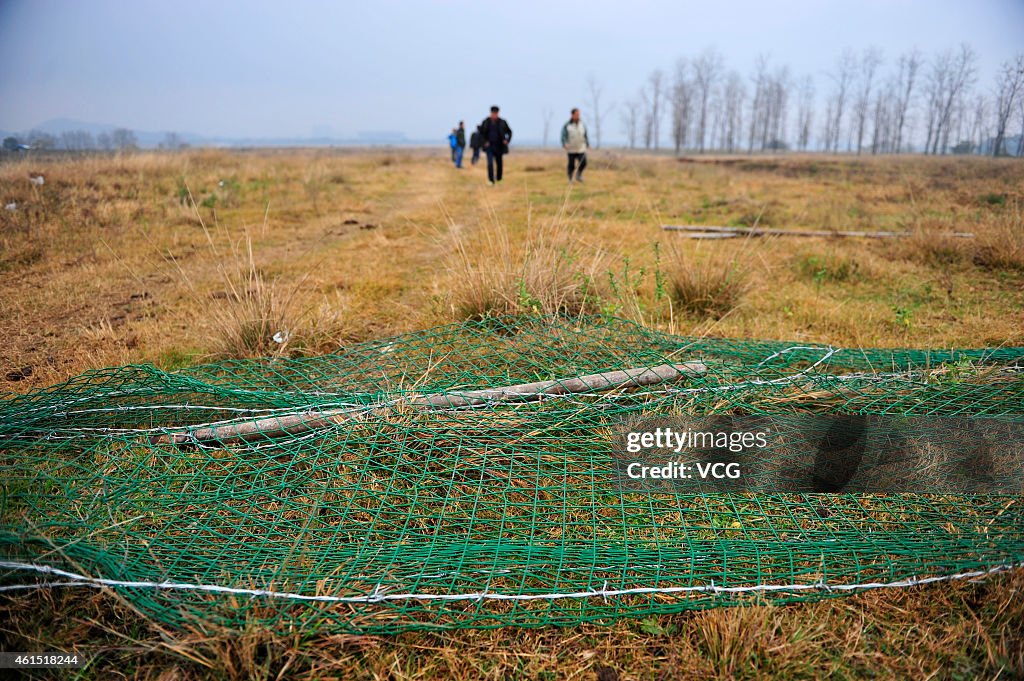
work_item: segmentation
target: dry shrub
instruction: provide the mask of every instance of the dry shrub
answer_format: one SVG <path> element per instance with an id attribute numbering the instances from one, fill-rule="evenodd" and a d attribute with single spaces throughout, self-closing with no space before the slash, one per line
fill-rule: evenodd
<path id="1" fill-rule="evenodd" d="M 910 223 L 911 229 L 908 237 L 882 244 L 886 257 L 914 262 L 938 269 L 946 269 L 971 264 L 990 270 L 1024 270 L 1024 210 L 1020 201 L 1015 199 L 1006 200 L 1005 195 L 985 195 L 999 197 L 1000 201 L 988 200 L 993 207 L 991 211 L 978 212 L 969 220 L 957 215 L 925 216 L 915 212 Z M 955 237 L 956 232 L 973 232 L 974 238 Z"/>
<path id="2" fill-rule="evenodd" d="M 346 313 L 347 303 L 339 297 L 332 301 L 325 298 L 316 305 L 304 298 L 309 272 L 292 283 L 267 275 L 256 266 L 247 236 L 245 257 L 236 256 L 229 264 L 220 267 L 227 291 L 212 310 L 210 317 L 215 328 L 215 355 L 224 358 L 311 355 L 335 351 L 348 338 Z"/>
<path id="3" fill-rule="evenodd" d="M 736 673 L 750 668 L 764 655 L 766 642 L 774 640 L 778 633 L 778 626 L 772 619 L 773 611 L 763 607 L 747 607 L 730 611 L 722 610 L 702 612 L 695 617 L 696 635 L 709 663 L 722 674 L 722 678 L 735 678 Z"/>
<path id="4" fill-rule="evenodd" d="M 682 257 L 676 254 L 668 272 L 669 294 L 674 306 L 696 317 L 720 319 L 736 307 L 750 288 L 749 265 L 749 254 L 743 249 L 735 250 L 727 252 L 717 251 L 700 256 Z"/>
<path id="5" fill-rule="evenodd" d="M 898 244 L 886 244 L 887 251 L 903 259 L 939 269 L 948 268 L 966 262 L 970 255 L 969 240 L 951 235 L 951 231 L 944 229 L 934 229 L 916 228 L 907 237 L 898 239 Z"/>
<path id="6" fill-rule="evenodd" d="M 1024 210 L 1018 202 L 1007 211 L 998 217 L 995 223 L 978 234 L 975 242 L 972 260 L 975 265 L 988 269 L 996 269 L 1024 271 Z"/>
<path id="7" fill-rule="evenodd" d="M 43 259 L 46 253 L 41 244 L 37 241 L 26 242 L 22 241 L 12 246 L 8 246 L 6 240 L 0 240 L 0 273 L 16 271 L 30 267 Z"/>
<path id="8" fill-rule="evenodd" d="M 192 291 L 200 307 L 209 310 L 209 319 L 214 328 L 214 356 L 220 358 L 243 358 L 311 354 L 336 349 L 344 336 L 344 303 L 339 299 L 333 305 L 325 301 L 316 308 L 307 302 L 300 304 L 300 295 L 309 279 L 310 271 L 288 283 L 278 277 L 267 275 L 257 266 L 250 235 L 246 232 L 241 240 L 232 244 L 228 254 L 219 249 L 206 226 L 190 193 L 192 209 L 207 238 L 208 245 L 218 263 L 217 270 L 225 289 L 214 297 L 218 303 L 212 306 L 198 294 L 196 287 L 183 270 L 178 268 L 183 280 Z"/>
<path id="9" fill-rule="evenodd" d="M 970 263 L 982 268 L 992 270 L 1024 270 L 1024 212 L 1018 203 L 1013 203 L 997 213 L 987 216 L 967 229 L 975 234 L 974 238 L 954 237 L 958 224 L 950 220 L 942 221 L 933 220 L 925 223 L 918 222 L 908 237 L 899 240 L 898 244 L 885 244 L 886 251 L 890 256 L 918 263 L 938 269 L 945 269 Z"/>
<path id="10" fill-rule="evenodd" d="M 451 311 L 457 320 L 478 319 L 501 314 L 563 314 L 577 316 L 599 311 L 600 303 L 594 283 L 602 270 L 603 254 L 585 249 L 564 219 L 564 209 L 550 222 L 537 228 L 528 222 L 525 238 L 514 240 L 507 229 L 494 218 L 473 232 L 467 233 L 451 224 L 451 244 L 448 268 L 451 280 L 449 299 Z"/>
<path id="11" fill-rule="evenodd" d="M 241 358 L 285 354 L 298 321 L 294 303 L 294 290 L 287 292 L 277 279 L 269 278 L 257 268 L 252 257 L 251 242 L 247 239 L 247 261 L 236 258 L 234 263 L 220 267 L 227 293 L 212 312 L 211 319 L 216 329 L 216 354 L 221 357 Z M 234 271 L 227 269 L 232 265 L 236 266 Z"/>

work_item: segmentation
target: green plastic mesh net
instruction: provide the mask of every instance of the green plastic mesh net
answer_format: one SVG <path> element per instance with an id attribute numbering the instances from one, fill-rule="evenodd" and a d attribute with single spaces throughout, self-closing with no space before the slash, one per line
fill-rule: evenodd
<path id="1" fill-rule="evenodd" d="M 147 615 L 174 626 L 190 622 L 386 633 L 412 629 L 564 625 L 736 604 L 817 599 L 869 589 L 983 576 L 1024 564 L 1024 509 L 1017 494 L 816 493 L 803 491 L 697 493 L 688 487 L 629 489 L 616 478 L 621 456 L 615 436 L 625 425 L 654 417 L 695 418 L 719 414 L 830 414 L 1019 419 L 1024 411 L 1023 348 L 948 351 L 843 349 L 802 344 L 681 337 L 659 333 L 619 319 L 501 318 L 463 323 L 351 346 L 336 354 L 316 358 L 228 361 L 167 373 L 146 365 L 91 371 L 52 388 L 0 400 L 0 590 L 69 586 L 113 589 Z M 626 372 L 630 378 L 664 365 L 693 367 L 673 379 L 509 393 L 508 386 L 568 384 L 574 379 Z M 784 460 L 784 453 L 768 449 L 763 460 Z"/>

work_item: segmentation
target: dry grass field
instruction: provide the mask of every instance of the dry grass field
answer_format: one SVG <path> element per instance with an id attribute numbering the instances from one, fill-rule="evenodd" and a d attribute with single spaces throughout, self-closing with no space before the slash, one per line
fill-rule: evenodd
<path id="1" fill-rule="evenodd" d="M 585 185 L 567 186 L 561 153 L 516 150 L 507 158 L 505 182 L 490 188 L 482 166 L 452 169 L 445 150 L 322 150 L 147 153 L 1 160 L 0 176 L 0 391 L 23 392 L 54 384 L 92 368 L 143 362 L 172 369 L 224 357 L 321 354 L 354 342 L 500 312 L 555 312 L 617 315 L 673 333 L 831 343 L 840 347 L 970 347 L 1024 345 L 1024 165 L 1018 161 L 965 158 L 782 156 L 676 158 L 608 151 L 592 153 Z M 1021 570 L 986 581 L 870 593 L 806 605 L 738 608 L 561 629 L 476 631 L 373 637 L 165 630 L 110 594 L 44 591 L 0 597 L 0 650 L 75 649 L 95 659 L 82 678 L 650 679 L 655 678 L 1024 678 L 1024 575 Z M 907 232 L 900 240 L 780 237 L 694 240 L 660 228 L 664 223 Z"/>

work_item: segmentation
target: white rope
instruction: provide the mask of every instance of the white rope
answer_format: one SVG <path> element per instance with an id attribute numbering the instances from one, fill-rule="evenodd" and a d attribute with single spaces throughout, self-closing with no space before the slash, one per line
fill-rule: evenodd
<path id="1" fill-rule="evenodd" d="M 708 585 L 669 587 L 642 587 L 607 589 L 607 581 L 600 590 L 530 594 L 510 594 L 485 591 L 457 594 L 417 593 L 386 593 L 386 588 L 378 583 L 370 594 L 362 596 L 311 595 L 262 589 L 239 588 L 216 585 L 165 581 L 161 582 L 116 580 L 90 577 L 44 565 L 0 560 L 0 567 L 12 570 L 29 571 L 61 577 L 72 581 L 12 585 L 0 587 L 0 592 L 19 589 L 82 586 L 97 588 L 109 587 L 197 591 L 313 602 L 340 603 L 373 603 L 414 600 L 425 601 L 522 601 L 576 599 L 655 594 L 711 593 L 715 594 L 764 592 L 853 591 L 885 588 L 903 588 L 947 581 L 981 578 L 1024 567 L 1024 563 L 1006 564 L 987 569 L 925 578 L 914 577 L 890 582 L 871 582 L 852 584 L 825 584 L 823 579 L 811 584 L 763 584 L 744 586 L 717 586 L 712 582 Z"/>
<path id="2" fill-rule="evenodd" d="M 777 357 L 779 357 L 787 353 L 799 350 L 808 350 L 812 351 L 819 350 L 826 350 L 827 352 L 824 358 L 818 362 L 815 366 L 826 360 L 839 351 L 830 345 L 825 348 L 810 346 L 793 346 L 785 348 L 770 355 L 761 360 L 756 366 L 761 366 L 767 362 Z"/>

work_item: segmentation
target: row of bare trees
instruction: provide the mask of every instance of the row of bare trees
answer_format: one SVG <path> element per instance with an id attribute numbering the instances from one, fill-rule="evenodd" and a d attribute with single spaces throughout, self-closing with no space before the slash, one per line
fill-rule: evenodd
<path id="1" fill-rule="evenodd" d="M 814 75 L 794 76 L 787 65 L 773 64 L 768 56 L 759 57 L 749 77 L 727 66 L 723 54 L 710 47 L 695 57 L 679 59 L 670 74 L 655 68 L 635 95 L 619 105 L 621 129 L 629 146 L 659 150 L 664 140 L 664 123 L 675 152 L 716 150 L 725 152 L 794 149 L 877 154 L 918 151 L 930 154 L 969 153 L 1024 156 L 1024 53 L 1003 64 L 990 84 L 979 82 L 977 53 L 966 43 L 955 49 L 944 50 L 927 58 L 914 48 L 888 63 L 880 50 L 872 47 L 861 52 L 845 49 L 826 73 L 826 86 L 819 92 Z M 603 88 L 593 76 L 586 82 L 588 119 L 600 145 L 601 125 L 612 107 L 602 98 Z"/>
<path id="2" fill-rule="evenodd" d="M 82 130 L 64 130 L 57 135 L 37 130 L 33 130 L 26 134 L 23 140 L 16 140 L 16 142 L 22 142 L 33 149 L 44 150 L 88 151 L 97 150 L 111 151 L 118 150 L 130 150 L 138 148 L 137 139 L 133 131 L 123 128 L 118 128 L 109 133 L 102 132 L 95 136 L 90 132 Z"/>
<path id="3" fill-rule="evenodd" d="M 77 152 L 90 151 L 128 151 L 138 149 L 139 143 L 136 135 L 132 130 L 125 128 L 118 128 L 108 132 L 101 132 L 94 136 L 91 132 L 83 130 L 65 130 L 56 135 L 36 130 L 31 131 L 24 136 L 24 141 L 12 137 L 13 147 L 22 142 L 33 149 L 46 150 L 61 150 Z M 171 132 L 166 134 L 163 140 L 159 145 L 160 149 L 176 150 L 185 148 L 189 145 L 176 133 Z"/>

